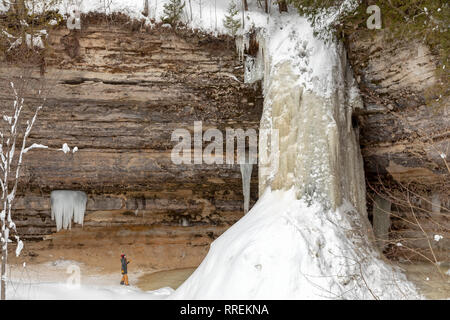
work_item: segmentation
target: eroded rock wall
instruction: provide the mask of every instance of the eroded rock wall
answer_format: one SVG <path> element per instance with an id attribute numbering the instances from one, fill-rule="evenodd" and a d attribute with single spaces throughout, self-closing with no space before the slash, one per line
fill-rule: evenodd
<path id="1" fill-rule="evenodd" d="M 438 260 L 448 260 L 450 249 L 450 184 L 450 173 L 448 163 L 450 152 L 450 106 L 448 98 L 448 75 L 437 70 L 439 57 L 419 39 L 392 39 L 387 42 L 387 29 L 374 32 L 354 32 L 347 41 L 348 53 L 364 102 L 364 108 L 357 111 L 354 121 L 359 128 L 361 149 L 363 154 L 367 183 L 369 214 L 373 211 L 373 200 L 377 194 L 388 198 L 392 203 L 390 238 L 386 244 L 388 253 L 394 257 L 404 256 L 415 259 L 434 259 L 430 246 Z M 432 209 L 433 196 L 439 198 L 439 208 Z M 438 241 L 434 240 L 436 235 L 444 237 Z"/>
<path id="2" fill-rule="evenodd" d="M 25 239 L 41 239 L 56 232 L 55 223 L 50 218 L 50 191 L 61 189 L 83 190 L 88 194 L 87 213 L 85 217 L 85 236 L 77 231 L 72 240 L 73 245 L 89 240 L 92 245 L 103 243 L 128 243 L 132 233 L 124 231 L 139 228 L 136 238 L 150 244 L 157 233 L 159 251 L 163 247 L 170 251 L 171 242 L 201 248 L 188 251 L 194 256 L 196 251 L 200 256 L 189 259 L 191 266 L 200 262 L 209 243 L 243 215 L 243 198 L 241 177 L 239 166 L 197 164 L 193 165 L 175 165 L 171 160 L 171 151 L 176 142 L 171 141 L 172 131 L 180 127 L 193 131 L 194 121 L 203 121 L 203 130 L 216 127 L 225 134 L 225 128 L 258 129 L 262 110 L 262 96 L 258 86 L 243 85 L 243 68 L 236 55 L 233 42 L 187 31 L 156 28 L 149 30 L 132 31 L 126 26 L 99 22 L 85 25 L 81 32 L 73 33 L 62 27 L 50 35 L 45 77 L 50 87 L 45 108 L 41 112 L 29 141 L 48 145 L 50 149 L 33 151 L 26 155 L 26 165 L 23 172 L 23 187 L 17 200 L 15 218 L 19 231 Z M 257 194 L 257 170 L 253 170 L 251 204 L 255 201 Z M 2 103 L 11 103 L 10 93 L 5 86 L 0 92 Z M 1 75 L 3 86 L 8 85 L 8 76 L 13 70 L 2 69 Z M 66 154 L 58 150 L 65 143 L 79 152 Z M 187 221 L 188 227 L 180 227 L 182 220 Z M 104 232 L 106 227 L 116 231 Z"/>

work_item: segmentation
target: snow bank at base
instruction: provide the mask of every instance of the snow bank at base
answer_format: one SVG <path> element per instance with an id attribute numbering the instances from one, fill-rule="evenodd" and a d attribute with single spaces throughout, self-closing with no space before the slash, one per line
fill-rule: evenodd
<path id="1" fill-rule="evenodd" d="M 12 282 L 8 284 L 6 296 L 11 300 L 158 300 L 163 299 L 170 295 L 174 290 L 170 288 L 162 288 L 156 291 L 144 292 L 134 287 L 104 286 L 86 286 L 72 287 L 64 283 L 26 283 Z"/>
<path id="2" fill-rule="evenodd" d="M 419 298 L 414 288 L 400 271 L 390 266 L 381 260 L 376 252 L 372 252 L 366 244 L 365 230 L 359 229 L 353 222 L 358 213 L 347 203 L 336 211 L 324 211 L 318 203 L 309 206 L 301 200 L 297 200 L 294 189 L 287 191 L 275 191 L 267 190 L 250 212 L 212 243 L 209 253 L 197 270 L 170 298 L 175 299 L 407 299 Z"/>

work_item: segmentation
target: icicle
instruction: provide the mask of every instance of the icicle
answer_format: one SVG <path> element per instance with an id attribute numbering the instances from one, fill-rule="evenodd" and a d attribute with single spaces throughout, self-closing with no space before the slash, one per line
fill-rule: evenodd
<path id="1" fill-rule="evenodd" d="M 245 50 L 249 48 L 250 40 L 250 38 L 248 34 L 246 32 L 245 34 L 236 36 L 236 41 L 235 39 L 236 47 L 240 61 L 244 61 L 244 54 Z"/>
<path id="2" fill-rule="evenodd" d="M 53 191 L 51 194 L 51 218 L 56 221 L 57 232 L 62 228 L 66 229 L 70 229 L 72 220 L 76 223 L 83 225 L 86 206 L 87 200 L 87 196 L 84 192 L 78 191 L 58 190 L 60 191 Z"/>
<path id="3" fill-rule="evenodd" d="M 261 31 L 258 31 L 256 35 L 256 40 L 258 43 L 259 48 L 256 57 L 247 56 L 245 59 L 244 82 L 251 84 L 263 79 L 264 79 L 265 65 L 264 54 L 264 50 L 265 40 L 261 35 Z"/>
<path id="4" fill-rule="evenodd" d="M 185 227 L 189 227 L 189 222 L 187 218 L 185 217 L 184 216 L 181 220 L 181 226 Z"/>
<path id="5" fill-rule="evenodd" d="M 253 164 L 251 163 L 242 163 L 244 164 L 240 164 L 240 168 L 242 177 L 242 183 L 244 198 L 244 211 L 245 215 L 249 210 L 250 194 L 250 187 Z"/>
<path id="6" fill-rule="evenodd" d="M 441 202 L 440 195 L 436 193 L 433 193 L 432 196 L 431 200 L 432 206 L 432 212 L 436 214 L 439 214 L 441 211 Z"/>
<path id="7" fill-rule="evenodd" d="M 20 254 L 22 250 L 24 245 L 23 246 L 23 242 L 22 240 L 18 240 L 17 246 L 16 249 L 16 256 L 17 258 Z"/>
<path id="8" fill-rule="evenodd" d="M 244 78 L 244 82 L 249 84 L 254 83 L 264 78 L 264 64 L 263 57 L 262 59 L 259 55 L 255 58 L 250 56 L 246 58 L 245 63 Z"/>

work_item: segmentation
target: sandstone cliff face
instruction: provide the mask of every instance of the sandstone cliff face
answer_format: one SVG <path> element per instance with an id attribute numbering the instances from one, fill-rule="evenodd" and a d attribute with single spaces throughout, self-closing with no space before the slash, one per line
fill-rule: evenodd
<path id="1" fill-rule="evenodd" d="M 261 115 L 263 98 L 260 88 L 243 84 L 243 70 L 229 41 L 181 30 L 159 29 L 133 31 L 125 25 L 117 26 L 92 21 L 79 33 L 69 33 L 64 27 L 51 34 L 49 54 L 46 60 L 46 77 L 51 88 L 46 106 L 40 115 L 31 138 L 33 142 L 45 144 L 51 148 L 27 153 L 22 189 L 16 203 L 16 218 L 19 231 L 25 239 L 50 239 L 50 246 L 66 247 L 107 246 L 117 245 L 145 256 L 162 258 L 150 262 L 151 266 L 160 268 L 194 266 L 201 261 L 210 243 L 243 215 L 243 197 L 239 167 L 222 165 L 174 165 L 170 159 L 172 130 L 179 128 L 191 130 L 195 121 L 203 121 L 203 130 L 214 127 L 224 132 L 226 127 L 258 130 Z M 449 240 L 449 173 L 440 154 L 449 155 L 450 122 L 448 101 L 440 99 L 431 106 L 426 101 L 439 99 L 434 90 L 440 81 L 435 75 L 435 58 L 426 47 L 409 42 L 386 43 L 382 37 L 368 38 L 356 34 L 348 42 L 348 54 L 363 96 L 365 107 L 354 116 L 354 125 L 359 127 L 360 141 L 368 184 L 368 208 L 372 211 L 372 186 L 403 184 L 422 192 L 414 204 L 420 210 L 419 220 L 433 212 L 432 219 L 423 219 L 423 225 L 430 240 L 435 233 L 445 236 L 441 242 L 430 241 L 440 257 L 448 256 Z M 62 231 L 56 234 L 55 224 L 50 218 L 50 191 L 59 189 L 85 190 L 89 197 L 84 229 L 76 225 L 71 232 Z M 428 246 L 419 227 L 410 223 L 409 205 L 393 204 L 391 252 L 402 250 L 394 244 L 401 241 L 410 247 L 428 252 Z M 252 203 L 256 200 L 258 191 L 257 171 L 254 167 L 251 190 Z M 58 150 L 63 143 L 80 148 L 78 152 L 65 154 Z M 11 97 L 5 87 L 0 93 L 1 102 L 10 102 Z M 11 70 L 2 69 L 0 79 L 7 80 Z M 440 204 L 439 210 L 431 204 L 437 196 Z M 188 222 L 188 227 L 180 226 L 183 220 Z"/>
<path id="2" fill-rule="evenodd" d="M 443 81 L 436 76 L 436 57 L 432 55 L 429 49 L 418 41 L 410 41 L 386 43 L 381 35 L 374 38 L 350 39 L 349 55 L 365 101 L 365 109 L 360 111 L 361 144 L 366 160 L 368 175 L 376 173 L 380 170 L 382 174 L 389 172 L 394 175 L 402 175 L 401 167 L 410 167 L 408 179 L 413 179 L 418 183 L 431 184 L 429 183 L 442 184 L 449 173 L 440 155 L 448 155 L 449 149 L 450 123 L 448 118 L 450 113 L 449 102 L 441 99 L 435 89 Z"/>
<path id="3" fill-rule="evenodd" d="M 232 46 L 225 40 L 181 30 L 177 31 L 160 28 L 144 31 L 130 31 L 123 27 L 99 23 L 88 25 L 79 33 L 70 33 L 65 29 L 57 30 L 50 38 L 50 54 L 46 61 L 46 74 L 51 88 L 46 103 L 30 138 L 33 142 L 48 145 L 51 149 L 34 151 L 27 154 L 23 178 L 23 188 L 17 202 L 16 217 L 19 232 L 27 239 L 40 239 L 55 232 L 55 224 L 50 218 L 50 191 L 59 189 L 82 190 L 88 194 L 87 214 L 85 218 L 85 234 L 72 239 L 74 243 L 86 241 L 94 245 L 105 242 L 128 243 L 131 238 L 162 239 L 155 242 L 160 246 L 180 245 L 190 247 L 200 246 L 203 254 L 209 243 L 243 215 L 243 196 L 239 165 L 175 165 L 171 160 L 171 151 L 176 142 L 171 142 L 171 133 L 178 128 L 185 128 L 192 132 L 194 121 L 203 121 L 203 130 L 216 127 L 223 132 L 225 142 L 225 128 L 258 129 L 262 108 L 261 89 L 243 84 L 243 70 Z M 253 170 L 251 198 L 253 204 L 257 194 L 257 170 Z M 58 150 L 64 143 L 78 148 L 79 152 L 65 154 Z M 10 100 L 7 89 L 1 91 L 1 100 Z M 190 265 L 201 262 L 202 254 L 192 260 Z M 1 77 L 5 79 L 11 70 L 2 70 Z M 135 228 L 141 230 L 136 234 L 124 231 Z M 190 227 L 179 227 L 183 219 Z"/>
<path id="4" fill-rule="evenodd" d="M 363 98 L 365 106 L 363 110 L 359 110 L 355 118 L 360 130 L 360 141 L 368 184 L 369 208 L 373 206 L 372 200 L 376 192 L 392 201 L 391 233 L 387 243 L 391 254 L 423 259 L 422 253 L 432 259 L 427 238 L 439 259 L 448 260 L 450 245 L 450 210 L 449 204 L 450 195 L 448 159 L 450 155 L 450 105 L 447 98 L 442 96 L 442 89 L 449 86 L 436 73 L 437 57 L 431 53 L 429 48 L 417 40 L 400 40 L 386 41 L 382 29 L 376 35 L 355 31 L 347 42 L 349 59 L 352 64 Z M 442 241 L 433 241 L 436 234 L 444 236 Z"/>

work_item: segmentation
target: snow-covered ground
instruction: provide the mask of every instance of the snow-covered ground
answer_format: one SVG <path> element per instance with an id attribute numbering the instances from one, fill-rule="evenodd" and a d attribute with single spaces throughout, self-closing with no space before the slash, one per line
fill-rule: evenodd
<path id="1" fill-rule="evenodd" d="M 135 270 L 129 276 L 130 282 L 130 286 L 123 286 L 118 283 L 121 277 L 120 273 L 108 274 L 97 268 L 85 265 L 76 261 L 68 260 L 55 260 L 43 264 L 16 266 L 10 269 L 11 274 L 8 274 L 7 289 L 7 299 L 30 300 L 77 300 L 81 299 L 114 300 L 145 300 L 163 299 L 172 294 L 174 290 L 168 287 L 162 288 L 158 290 L 146 292 L 137 287 L 138 279 L 143 273 Z"/>
<path id="2" fill-rule="evenodd" d="M 6 295 L 8 299 L 25 300 L 156 300 L 165 298 L 174 291 L 169 288 L 163 288 L 156 291 L 144 292 L 137 288 L 133 287 L 98 285 L 83 285 L 79 287 L 74 287 L 70 286 L 65 283 L 50 282 L 30 283 L 23 283 L 13 282 L 9 284 Z"/>

